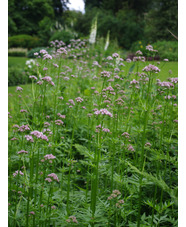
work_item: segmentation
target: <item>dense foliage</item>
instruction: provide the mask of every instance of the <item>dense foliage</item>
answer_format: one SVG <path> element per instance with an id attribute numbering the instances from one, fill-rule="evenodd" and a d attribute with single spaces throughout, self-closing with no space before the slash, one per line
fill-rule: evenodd
<path id="1" fill-rule="evenodd" d="M 70 45 L 64 46 L 63 42 L 55 41 L 50 43 L 54 47 L 54 51 L 51 55 L 45 50 L 37 51 L 34 56 L 42 57 L 28 64 L 29 78 L 32 82 L 31 92 L 26 95 L 24 88 L 19 86 L 13 94 L 9 94 L 9 212 L 9 225 L 14 227 L 21 226 L 61 226 L 98 227 L 105 226 L 116 227 L 123 226 L 128 227 L 151 226 L 176 227 L 178 223 L 177 214 L 178 178 L 177 110 L 178 92 L 177 94 L 178 80 L 177 75 L 169 76 L 166 81 L 160 81 L 159 73 L 168 60 L 147 64 L 141 51 L 137 51 L 132 63 L 130 59 L 123 60 L 115 51 L 110 56 L 100 57 L 98 53 L 94 53 L 94 46 L 88 46 L 85 40 L 73 40 Z M 146 48 L 151 56 L 157 52 L 149 44 Z M 35 72 L 29 64 L 36 67 Z"/>
<path id="2" fill-rule="evenodd" d="M 161 40 L 176 40 L 170 33 L 171 32 L 177 36 L 178 20 L 177 16 L 178 2 L 174 0 L 126 0 L 122 1 L 104 0 L 85 0 L 85 14 L 77 11 L 69 11 L 67 5 L 68 1 L 54 0 L 23 0 L 21 1 L 9 0 L 9 17 L 8 21 L 9 29 L 9 36 L 24 34 L 35 36 L 41 40 L 40 46 L 47 46 L 49 41 L 55 36 L 59 37 L 59 35 L 62 31 L 65 39 L 67 39 L 69 34 L 75 34 L 75 38 L 86 37 L 89 35 L 92 21 L 96 14 L 98 15 L 98 37 L 106 37 L 107 32 L 110 31 L 110 36 L 112 40 L 117 39 L 119 46 L 126 49 L 130 49 L 133 43 L 139 40 L 141 40 L 147 43 L 152 43 Z M 58 35 L 54 35 L 57 31 Z"/>

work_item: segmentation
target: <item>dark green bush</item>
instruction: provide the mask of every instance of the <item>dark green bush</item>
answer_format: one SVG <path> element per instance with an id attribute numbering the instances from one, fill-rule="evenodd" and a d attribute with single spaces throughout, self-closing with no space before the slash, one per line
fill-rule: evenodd
<path id="1" fill-rule="evenodd" d="M 158 50 L 157 54 L 160 58 L 162 60 L 166 58 L 170 60 L 168 61 L 178 61 L 178 42 L 176 41 L 158 41 L 154 43 L 150 43 L 156 51 L 157 50 Z M 144 56 L 147 56 L 148 52 L 146 49 L 146 46 L 149 44 L 144 42 L 146 41 L 137 41 L 133 43 L 131 47 L 131 50 L 134 54 L 137 50 L 141 50 Z"/>
<path id="2" fill-rule="evenodd" d="M 29 48 L 27 49 L 33 48 L 39 46 L 40 42 L 39 38 L 37 37 L 33 37 L 29 35 L 24 35 L 25 34 L 21 35 L 17 35 L 9 37 L 8 38 L 8 46 L 9 48 L 14 47 L 18 47 Z"/>
<path id="3" fill-rule="evenodd" d="M 178 42 L 176 41 L 158 41 L 154 43 L 151 45 L 155 48 L 154 49 L 158 50 L 158 53 L 160 57 L 162 60 L 166 58 L 170 60 L 171 61 L 178 61 Z"/>
<path id="4" fill-rule="evenodd" d="M 29 76 L 25 73 L 23 69 L 18 67 L 10 67 L 8 70 L 8 86 L 14 86 L 22 84 L 26 84 L 26 83 L 30 82 Z"/>
<path id="5" fill-rule="evenodd" d="M 51 54 L 52 50 L 52 48 L 44 47 L 38 47 L 34 48 L 28 51 L 27 56 L 29 58 L 34 58 L 38 57 L 33 54 L 37 52 L 40 53 L 38 52 L 42 49 L 46 49 L 44 50 L 48 51 L 49 54 Z"/>
<path id="6" fill-rule="evenodd" d="M 55 32 L 51 37 L 49 41 L 62 40 L 65 44 L 69 44 L 71 39 L 74 39 L 75 37 L 73 33 L 69 31 L 63 30 L 64 31 Z"/>

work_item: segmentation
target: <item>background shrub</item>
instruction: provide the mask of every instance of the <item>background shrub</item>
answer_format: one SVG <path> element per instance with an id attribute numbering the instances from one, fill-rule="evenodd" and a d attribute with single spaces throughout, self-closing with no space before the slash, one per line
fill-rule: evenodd
<path id="1" fill-rule="evenodd" d="M 8 86 L 14 86 L 22 84 L 26 84 L 26 83 L 30 82 L 29 76 L 25 73 L 23 69 L 18 67 L 10 67 L 8 71 Z"/>
<path id="2" fill-rule="evenodd" d="M 51 37 L 49 41 L 60 40 L 62 40 L 65 44 L 69 44 L 71 39 L 74 39 L 75 37 L 75 36 L 72 32 L 64 30 L 63 31 L 55 32 Z"/>
<path id="3" fill-rule="evenodd" d="M 14 47 L 21 47 L 30 49 L 31 48 L 39 46 L 40 42 L 39 38 L 37 37 L 33 37 L 29 35 L 24 35 L 24 34 L 22 35 L 17 35 L 9 37 L 8 38 L 8 46 L 9 48 Z"/>
<path id="4" fill-rule="evenodd" d="M 154 43 L 148 43 L 152 45 L 155 50 L 158 50 L 157 54 L 160 58 L 160 60 L 167 58 L 171 61 L 178 61 L 178 42 L 176 41 L 167 41 L 163 40 L 165 41 L 158 41 Z M 135 53 L 137 50 L 141 50 L 144 56 L 147 56 L 148 51 L 146 49 L 146 45 L 144 41 L 137 41 L 133 43 L 131 47 L 131 52 Z"/>
<path id="5" fill-rule="evenodd" d="M 162 60 L 166 58 L 167 58 L 171 61 L 178 61 L 178 42 L 176 41 L 158 41 L 152 44 L 152 47 L 153 45 L 154 49 L 157 49 L 158 51 L 158 53 L 161 59 Z"/>
<path id="6" fill-rule="evenodd" d="M 34 48 L 28 51 L 27 53 L 27 57 L 30 58 L 35 58 L 39 56 L 35 56 L 34 53 L 38 52 L 39 53 L 41 49 L 45 49 L 49 54 L 52 54 L 53 48 L 45 47 L 38 47 Z"/>

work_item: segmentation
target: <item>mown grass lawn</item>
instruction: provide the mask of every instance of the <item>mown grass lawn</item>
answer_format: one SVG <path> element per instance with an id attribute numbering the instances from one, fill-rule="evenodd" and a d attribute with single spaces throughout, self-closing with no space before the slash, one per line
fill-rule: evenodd
<path id="1" fill-rule="evenodd" d="M 24 68 L 25 67 L 25 63 L 28 59 L 29 61 L 29 58 L 23 57 L 8 57 L 8 67 L 12 67 L 15 66 L 19 67 L 17 66 Z"/>

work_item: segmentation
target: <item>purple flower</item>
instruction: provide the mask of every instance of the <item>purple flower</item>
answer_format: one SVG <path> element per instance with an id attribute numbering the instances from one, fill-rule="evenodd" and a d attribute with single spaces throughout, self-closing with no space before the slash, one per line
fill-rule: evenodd
<path id="1" fill-rule="evenodd" d="M 18 140 L 16 137 L 13 137 L 11 140 L 11 141 Z"/>
<path id="2" fill-rule="evenodd" d="M 23 112 L 27 113 L 29 111 L 22 109 L 20 111 L 22 114 Z"/>
<path id="3" fill-rule="evenodd" d="M 63 125 L 65 123 L 59 119 L 57 120 L 55 120 L 55 124 L 58 125 Z"/>
<path id="4" fill-rule="evenodd" d="M 113 60 L 113 59 L 110 55 L 109 57 L 108 55 L 107 60 Z"/>
<path id="5" fill-rule="evenodd" d="M 119 55 L 118 53 L 114 53 L 113 55 L 112 53 L 112 57 L 116 58 L 120 56 Z"/>
<path id="6" fill-rule="evenodd" d="M 48 183 L 52 182 L 52 179 L 51 178 L 47 178 L 44 180 L 50 182 Z"/>
<path id="7" fill-rule="evenodd" d="M 23 132 L 31 129 L 29 127 L 28 125 L 29 124 L 20 126 L 18 131 Z"/>
<path id="8" fill-rule="evenodd" d="M 127 63 L 130 63 L 131 61 L 130 57 L 129 59 L 128 57 L 126 60 Z"/>
<path id="9" fill-rule="evenodd" d="M 129 145 L 128 148 L 129 151 L 134 151 L 134 149 L 132 145 Z"/>
<path id="10" fill-rule="evenodd" d="M 47 160 L 55 159 L 57 157 L 51 154 L 48 154 L 44 156 L 44 159 Z"/>
<path id="11" fill-rule="evenodd" d="M 38 81 L 37 83 L 38 85 L 42 85 L 43 83 L 43 81 Z"/>
<path id="12" fill-rule="evenodd" d="M 26 137 L 27 141 L 32 142 L 34 142 L 33 137 L 29 135 L 25 135 L 25 139 Z"/>
<path id="13" fill-rule="evenodd" d="M 62 100 L 65 99 L 61 96 L 62 97 L 59 97 L 57 98 Z"/>
<path id="14" fill-rule="evenodd" d="M 44 81 L 51 82 L 52 80 L 52 78 L 48 76 L 44 77 L 41 79 Z"/>
<path id="15" fill-rule="evenodd" d="M 83 99 L 81 97 L 77 97 L 76 100 L 76 101 L 81 103 L 82 101 L 83 103 Z"/>
<path id="16" fill-rule="evenodd" d="M 130 80 L 130 84 L 139 84 L 139 81 L 136 81 L 134 78 L 131 82 Z"/>
<path id="17" fill-rule="evenodd" d="M 40 49 L 40 53 L 45 54 L 49 53 L 44 49 L 42 49 L 41 51 Z"/>
<path id="18" fill-rule="evenodd" d="M 43 59 L 43 60 L 48 59 L 52 59 L 52 56 L 49 54 L 44 54 Z"/>
<path id="19" fill-rule="evenodd" d="M 100 115 L 100 114 L 104 115 L 108 115 L 108 116 L 112 117 L 112 115 L 108 110 L 104 108 L 104 109 L 97 110 L 93 113 L 96 115 Z"/>
<path id="20" fill-rule="evenodd" d="M 150 63 L 147 67 L 146 65 L 142 71 L 148 72 L 152 72 L 156 73 L 160 72 L 160 69 L 158 67 L 151 64 Z"/>
<path id="21" fill-rule="evenodd" d="M 67 100 L 73 105 L 75 105 L 74 101 L 71 99 Z"/>
<path id="22" fill-rule="evenodd" d="M 149 146 L 149 147 L 152 146 L 148 141 L 145 145 L 146 147 Z"/>
<path id="23" fill-rule="evenodd" d="M 22 88 L 18 86 L 16 89 L 18 91 L 22 92 L 23 88 Z"/>
<path id="24" fill-rule="evenodd" d="M 111 74 L 111 72 L 106 71 L 102 71 L 104 72 L 101 72 L 101 76 L 104 77 L 108 77 L 109 78 Z"/>
<path id="25" fill-rule="evenodd" d="M 107 128 L 103 128 L 102 131 L 108 133 L 111 131 Z"/>
<path id="26" fill-rule="evenodd" d="M 136 50 L 136 55 L 143 55 L 143 54 L 139 49 L 137 52 Z"/>
<path id="27" fill-rule="evenodd" d="M 58 68 L 59 66 L 58 65 L 53 63 L 54 67 Z"/>
<path id="28" fill-rule="evenodd" d="M 54 173 L 50 173 L 52 174 L 48 174 L 48 177 L 53 178 L 53 180 L 57 180 L 55 181 L 59 182 L 59 180 L 56 174 Z"/>
<path id="29" fill-rule="evenodd" d="M 147 45 L 146 48 L 146 50 L 153 51 L 153 49 L 152 45 Z"/>
<path id="30" fill-rule="evenodd" d="M 37 77 L 32 75 L 28 77 L 35 80 L 37 80 Z"/>
<path id="31" fill-rule="evenodd" d="M 25 154 L 23 153 L 28 154 L 28 151 L 22 150 L 16 153 L 19 154 Z"/>
<path id="32" fill-rule="evenodd" d="M 18 175 L 18 174 L 23 176 L 24 174 L 23 175 L 22 171 L 17 171 L 19 170 L 15 171 L 15 173 L 13 173 L 13 175 L 14 177 Z"/>
<path id="33" fill-rule="evenodd" d="M 48 137 L 41 132 L 40 132 L 36 130 L 32 132 L 29 134 L 36 136 L 36 137 L 46 141 L 48 141 Z"/>

